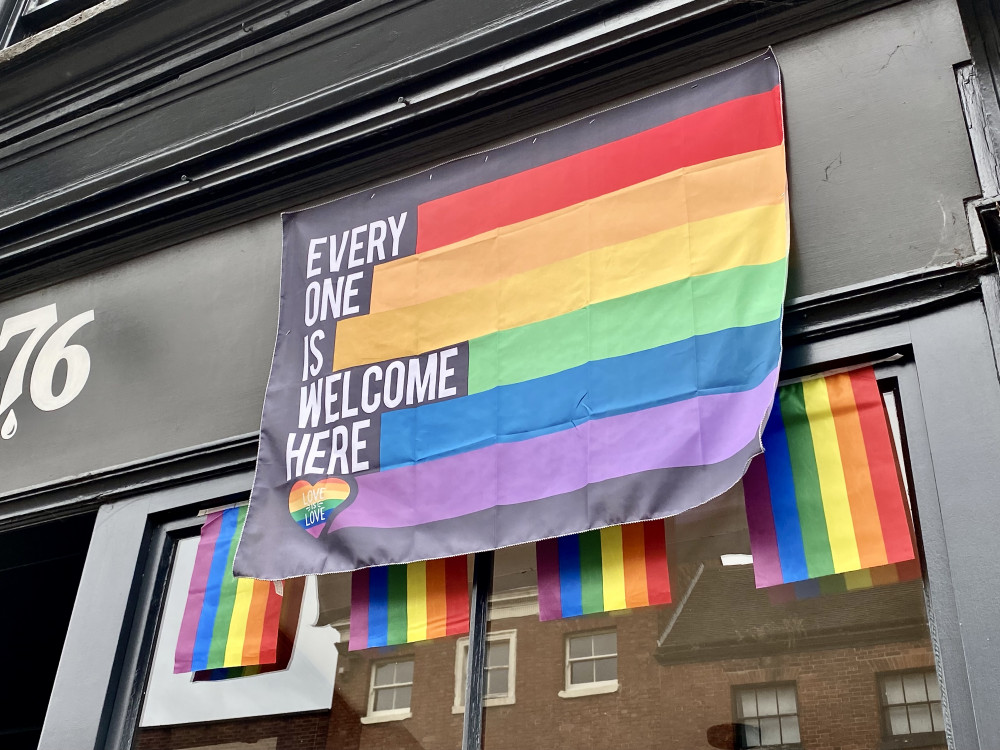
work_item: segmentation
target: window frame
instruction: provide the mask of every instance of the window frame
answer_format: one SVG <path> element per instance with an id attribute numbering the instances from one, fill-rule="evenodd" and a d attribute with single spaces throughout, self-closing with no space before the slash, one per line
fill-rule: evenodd
<path id="1" fill-rule="evenodd" d="M 412 717 L 412 703 L 413 687 L 415 683 L 415 659 L 413 654 L 374 660 L 371 663 L 368 695 L 367 714 L 359 719 L 362 724 L 370 724 L 404 720 Z M 403 709 L 395 709 L 375 710 L 375 701 L 377 690 L 394 689 L 409 686 L 411 690 L 410 705 Z M 413 666 L 413 675 L 408 683 L 394 683 L 376 687 L 375 682 L 376 673 L 379 667 L 389 664 L 398 664 L 408 662 Z"/>
<path id="2" fill-rule="evenodd" d="M 737 684 L 731 686 L 732 709 L 734 736 L 734 747 L 738 750 L 754 750 L 746 742 L 746 737 L 742 727 L 741 719 L 751 718 L 760 719 L 759 713 L 756 717 L 748 717 L 740 716 L 741 709 L 740 691 L 768 688 L 776 689 L 783 687 L 792 686 L 795 697 L 795 715 L 799 728 L 800 741 L 792 743 L 783 743 L 775 745 L 758 745 L 754 747 L 764 750 L 799 750 L 804 747 L 801 741 L 800 704 L 796 680 L 777 680 L 779 681 L 757 683 Z M 780 727 L 780 716 L 789 716 L 793 714 L 780 714 L 780 707 L 776 716 L 779 720 Z"/>
<path id="3" fill-rule="evenodd" d="M 561 698 L 573 698 L 618 692 L 620 685 L 618 678 L 617 660 L 618 656 L 617 627 L 566 633 L 564 639 L 564 689 L 557 694 Z M 573 660 L 570 656 L 570 644 L 572 640 L 587 637 L 592 637 L 613 632 L 615 636 L 615 643 L 616 675 L 614 680 L 605 680 L 575 684 L 571 682 L 571 668 L 573 663 L 585 661 L 596 661 L 602 658 L 608 658 L 612 655 L 591 656 L 586 658 L 580 657 Z"/>
<path id="4" fill-rule="evenodd" d="M 947 720 L 943 714 L 943 690 L 941 690 L 940 679 L 936 666 L 932 666 L 879 672 L 875 674 L 881 732 L 879 750 L 895 750 L 903 748 L 940 746 L 946 744 L 946 730 L 895 735 L 890 732 L 888 709 L 894 706 L 905 706 L 938 703 L 942 705 L 942 716 L 947 726 Z M 886 678 L 918 673 L 924 675 L 926 681 L 928 673 L 933 674 L 941 694 L 937 701 L 916 702 L 912 704 L 905 701 L 901 704 L 891 704 L 887 702 L 883 685 Z"/>
<path id="5" fill-rule="evenodd" d="M 515 704 L 516 672 L 516 645 L 517 629 L 489 632 L 486 637 L 487 649 L 485 660 L 483 680 L 483 706 L 488 707 Z M 504 696 L 489 696 L 486 692 L 488 667 L 488 650 L 490 643 L 508 641 L 508 690 Z M 463 636 L 456 641 L 454 696 L 452 710 L 452 714 L 463 714 L 465 710 L 465 693 L 467 688 L 469 636 Z"/>

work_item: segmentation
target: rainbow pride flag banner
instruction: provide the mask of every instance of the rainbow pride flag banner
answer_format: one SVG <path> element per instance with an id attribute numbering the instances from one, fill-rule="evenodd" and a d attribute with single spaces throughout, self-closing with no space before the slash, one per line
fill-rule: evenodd
<path id="1" fill-rule="evenodd" d="M 728 70 L 325 205 L 285 215 L 279 329 L 263 413 L 259 456 L 247 523 L 234 564 L 237 574 L 271 579 L 359 569 L 464 554 L 677 514 L 715 497 L 740 480 L 750 459 L 761 451 L 760 435 L 777 383 L 789 232 L 780 74 L 772 52 Z"/>
<path id="2" fill-rule="evenodd" d="M 349 650 L 397 645 L 447 636 L 467 634 L 469 630 L 469 583 L 466 557 L 462 556 L 396 565 L 368 568 L 352 573 Z"/>
<path id="3" fill-rule="evenodd" d="M 664 525 L 663 520 L 621 525 L 538 542 L 536 548 L 538 578 L 539 618 L 543 621 L 588 614 L 671 603 L 671 596 Z"/>
<path id="4" fill-rule="evenodd" d="M 247 578 L 234 578 L 231 571 L 237 543 L 245 521 L 248 506 L 244 505 L 207 514 L 202 528 L 175 654 L 174 673 L 180 673 L 275 664 L 278 660 L 278 648 L 281 637 L 290 641 L 294 636 L 302 595 L 302 581 L 285 583 L 283 596 L 278 594 L 272 582 Z"/>
<path id="5" fill-rule="evenodd" d="M 904 493 L 885 408 L 872 367 L 868 367 L 806 380 L 779 387 L 763 436 L 765 454 L 753 460 L 743 483 L 756 583 L 758 588 L 880 567 L 916 558 Z"/>

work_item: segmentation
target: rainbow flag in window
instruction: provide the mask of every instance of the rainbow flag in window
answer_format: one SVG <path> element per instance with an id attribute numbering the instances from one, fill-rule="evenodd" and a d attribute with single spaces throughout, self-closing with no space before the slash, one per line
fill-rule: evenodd
<path id="1" fill-rule="evenodd" d="M 847 593 L 904 582 L 920 580 L 922 575 L 919 559 L 881 566 L 768 587 L 766 591 L 771 605 L 782 604 L 836 594 Z"/>
<path id="2" fill-rule="evenodd" d="M 273 582 L 246 578 L 235 578 L 232 574 L 233 559 L 248 507 L 244 505 L 207 514 L 202 527 L 175 655 L 174 673 L 225 670 L 276 664 L 279 660 L 279 641 L 282 636 L 289 641 L 294 637 L 302 595 L 302 580 L 285 586 L 284 595 L 278 593 Z M 238 672 L 225 672 L 208 679 L 218 679 L 222 676 L 239 676 Z"/>
<path id="3" fill-rule="evenodd" d="M 763 435 L 764 455 L 753 459 L 743 481 L 757 588 L 886 566 L 915 558 L 904 492 L 894 450 L 886 411 L 872 367 L 796 382 L 779 388 Z"/>
<path id="4" fill-rule="evenodd" d="M 467 634 L 469 630 L 469 594 L 466 556 L 363 569 L 352 573 L 352 583 L 349 650 L 396 645 L 446 636 Z"/>
<path id="5" fill-rule="evenodd" d="M 538 542 L 536 546 L 539 598 L 539 616 L 542 621 L 594 613 L 670 603 L 671 597 L 665 537 L 664 521 L 647 521 L 623 526 L 616 526 Z"/>

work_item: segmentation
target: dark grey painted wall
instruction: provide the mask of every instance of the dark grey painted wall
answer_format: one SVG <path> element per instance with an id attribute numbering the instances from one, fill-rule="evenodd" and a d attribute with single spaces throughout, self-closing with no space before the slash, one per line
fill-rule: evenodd
<path id="1" fill-rule="evenodd" d="M 950 263 L 972 252 L 961 200 L 979 192 L 951 67 L 969 56 L 953 0 L 914 0 L 776 46 L 785 79 L 794 245 L 790 296 L 813 293 L 930 265 Z M 0 498 L 24 488 L 257 430 L 275 331 L 280 257 L 280 222 L 276 205 L 272 217 L 250 222 L 0 304 L 0 320 L 56 301 L 61 319 L 94 308 L 96 320 L 72 340 L 87 345 L 93 361 L 89 382 L 76 400 L 59 411 L 41 413 L 22 398 L 16 406 L 21 427 L 12 439 L 0 442 Z M 0 353 L 0 372 L 5 373 L 14 351 Z"/>

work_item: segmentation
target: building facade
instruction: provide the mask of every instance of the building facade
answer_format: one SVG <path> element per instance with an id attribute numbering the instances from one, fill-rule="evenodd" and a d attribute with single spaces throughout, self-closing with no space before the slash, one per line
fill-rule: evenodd
<path id="1" fill-rule="evenodd" d="M 21 0 L 0 5 L 0 465 L 0 578 L 7 603 L 2 631 L 12 651 L 0 723 L 0 746 L 43 748 L 455 748 L 549 746 L 868 748 L 935 747 L 1000 748 L 1000 608 L 995 489 L 1000 483 L 1000 279 L 997 266 L 1000 129 L 1000 11 L 987 0 L 649 0 L 494 0 L 291 0 L 251 2 Z M 292 663 L 284 672 L 203 684 L 170 674 L 170 656 L 202 511 L 247 499 L 276 327 L 283 213 L 331 200 L 723 69 L 771 47 L 782 71 L 791 211 L 791 266 L 785 308 L 782 375 L 790 378 L 873 362 L 891 419 L 920 553 L 920 580 L 782 602 L 755 588 L 749 566 L 722 562 L 750 552 L 740 489 L 669 521 L 672 604 L 540 623 L 532 547 L 470 555 L 471 634 L 386 649 L 346 650 L 349 573 L 308 582 Z"/>

